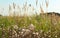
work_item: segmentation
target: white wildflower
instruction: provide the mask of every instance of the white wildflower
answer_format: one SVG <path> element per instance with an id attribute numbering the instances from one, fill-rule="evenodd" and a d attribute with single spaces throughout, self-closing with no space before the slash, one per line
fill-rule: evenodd
<path id="1" fill-rule="evenodd" d="M 32 33 L 35 34 L 35 32 Z"/>
<path id="2" fill-rule="evenodd" d="M 51 37 L 51 35 L 47 36 L 50 37 Z"/>
<path id="3" fill-rule="evenodd" d="M 28 28 L 33 31 L 35 28 L 36 27 L 32 24 L 30 24 Z"/>
<path id="4" fill-rule="evenodd" d="M 36 36 L 37 35 L 40 33 L 36 32 Z"/>
<path id="5" fill-rule="evenodd" d="M 57 34 L 55 37 L 57 38 Z"/>
<path id="6" fill-rule="evenodd" d="M 23 28 L 22 31 L 23 32 L 25 32 L 27 30 Z"/>
<path id="7" fill-rule="evenodd" d="M 46 36 L 47 36 L 45 33 L 43 34 Z"/>
<path id="8" fill-rule="evenodd" d="M 40 30 L 40 33 L 44 32 L 42 31 L 44 30 Z"/>
<path id="9" fill-rule="evenodd" d="M 42 38 L 44 38 L 43 36 Z"/>
<path id="10" fill-rule="evenodd" d="M 13 25 L 14 30 L 15 29 L 18 29 L 18 26 L 17 25 Z"/>

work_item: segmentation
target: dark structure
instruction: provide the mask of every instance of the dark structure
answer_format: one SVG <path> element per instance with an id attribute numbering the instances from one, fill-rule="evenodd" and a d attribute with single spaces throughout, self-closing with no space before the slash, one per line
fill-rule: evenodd
<path id="1" fill-rule="evenodd" d="M 55 12 L 50 12 L 48 13 L 47 14 L 47 15 L 51 15 L 56 14 L 54 15 L 60 16 L 60 14 Z"/>

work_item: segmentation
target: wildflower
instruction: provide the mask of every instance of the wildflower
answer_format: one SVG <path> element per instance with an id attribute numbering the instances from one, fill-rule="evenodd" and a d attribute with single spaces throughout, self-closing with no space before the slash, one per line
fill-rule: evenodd
<path id="1" fill-rule="evenodd" d="M 23 32 L 21 32 L 21 35 L 23 35 Z"/>
<path id="2" fill-rule="evenodd" d="M 57 34 L 55 37 L 57 38 Z"/>
<path id="3" fill-rule="evenodd" d="M 15 29 L 18 29 L 18 26 L 17 25 L 13 25 L 14 30 Z"/>
<path id="4" fill-rule="evenodd" d="M 37 35 L 40 33 L 36 32 L 36 36 Z"/>
<path id="5" fill-rule="evenodd" d="M 28 29 L 26 29 L 22 36 L 23 36 L 23 37 L 31 34 L 31 31 Z"/>
<path id="6" fill-rule="evenodd" d="M 44 38 L 43 36 L 42 38 Z"/>
<path id="7" fill-rule="evenodd" d="M 19 34 L 18 37 L 20 36 Z"/>
<path id="8" fill-rule="evenodd" d="M 44 32 L 42 31 L 44 30 L 40 30 L 40 33 Z"/>
<path id="9" fill-rule="evenodd" d="M 2 25 L 4 25 L 3 23 Z"/>
<path id="10" fill-rule="evenodd" d="M 32 33 L 35 34 L 35 32 Z"/>
<path id="11" fill-rule="evenodd" d="M 0 30 L 2 29 L 1 27 Z"/>
<path id="12" fill-rule="evenodd" d="M 48 36 L 45 34 L 44 32 L 44 36 Z"/>
<path id="13" fill-rule="evenodd" d="M 30 24 L 28 28 L 32 31 L 36 28 L 35 27 L 33 24 Z"/>
<path id="14" fill-rule="evenodd" d="M 15 37 L 17 37 L 17 33 L 15 33 Z"/>
<path id="15" fill-rule="evenodd" d="M 47 31 L 50 32 L 51 32 L 51 30 Z"/>
<path id="16" fill-rule="evenodd" d="M 51 35 L 47 36 L 50 37 L 51 37 Z"/>
<path id="17" fill-rule="evenodd" d="M 22 32 L 25 32 L 25 29 L 22 29 Z"/>
<path id="18" fill-rule="evenodd" d="M 32 20 L 30 16 L 29 19 L 30 20 Z"/>
<path id="19" fill-rule="evenodd" d="M 21 33 L 20 31 L 19 34 Z"/>

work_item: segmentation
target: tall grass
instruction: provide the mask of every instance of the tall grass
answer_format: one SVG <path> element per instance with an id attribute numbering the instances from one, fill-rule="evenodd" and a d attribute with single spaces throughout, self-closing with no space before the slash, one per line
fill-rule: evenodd
<path id="1" fill-rule="evenodd" d="M 4 38 L 5 37 L 5 38 L 9 38 L 10 37 L 10 38 L 13 38 L 13 33 L 17 34 L 17 35 L 14 35 L 14 37 L 16 37 L 16 38 L 24 38 L 24 37 L 21 37 L 24 34 L 20 35 L 20 37 L 18 37 L 19 33 L 21 34 L 20 32 L 22 32 L 22 31 L 20 31 L 21 29 L 29 29 L 29 27 L 28 26 L 31 25 L 31 24 L 34 25 L 35 28 L 34 28 L 34 30 L 31 35 L 34 35 L 29 38 L 33 37 L 33 38 L 60 38 L 60 20 L 59 21 L 60 17 L 58 15 L 55 15 L 53 12 L 51 15 L 49 15 L 47 14 L 47 10 L 45 14 L 43 7 L 40 5 L 40 10 L 41 11 L 39 15 L 36 14 L 36 16 L 35 15 L 29 16 L 27 14 L 28 13 L 28 9 L 30 9 L 28 8 L 27 2 L 25 3 L 25 5 L 23 5 L 23 7 L 21 8 L 21 7 L 19 7 L 19 6 L 17 7 L 19 9 L 20 8 L 20 12 L 17 14 L 17 12 L 15 12 L 15 9 L 16 9 L 16 4 L 14 3 L 12 4 L 13 6 L 12 8 L 11 5 L 9 5 L 9 16 L 0 16 L 0 38 Z M 48 7 L 49 4 L 48 4 L 48 1 L 45 1 L 46 2 L 46 10 Z M 32 8 L 32 13 L 36 9 L 31 7 L 31 4 L 30 7 Z M 22 11 L 24 12 L 24 15 L 23 16 L 21 16 Z M 38 1 L 36 0 L 36 7 L 38 3 Z M 13 14 L 12 13 L 11 10 L 14 9 Z M 28 37 L 28 36 L 25 36 Z M 22 11 L 21 10 L 22 9 Z M 16 15 L 17 14 L 17 15 Z M 57 19 L 58 18 L 58 19 Z M 25 32 L 24 32 L 25 33 Z M 37 34 L 37 35 L 36 34 Z M 17 36 L 17 37 L 16 36 Z"/>

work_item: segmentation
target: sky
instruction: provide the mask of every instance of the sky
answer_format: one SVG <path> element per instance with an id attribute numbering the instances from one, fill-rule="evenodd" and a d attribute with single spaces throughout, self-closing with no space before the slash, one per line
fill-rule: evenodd
<path id="1" fill-rule="evenodd" d="M 27 1 L 27 3 L 32 5 L 33 6 L 37 9 L 39 9 L 39 7 L 43 2 L 43 5 L 42 5 L 45 11 L 46 11 L 45 2 L 45 0 L 38 0 L 38 5 L 36 7 L 35 0 L 4 0 L 0 0 L 0 14 L 4 15 L 8 15 L 8 8 L 10 3 L 11 5 L 14 1 L 14 3 L 21 6 Z M 46 0 L 50 2 L 48 3 L 49 5 L 47 9 L 48 12 L 56 12 L 60 13 L 60 0 Z"/>

